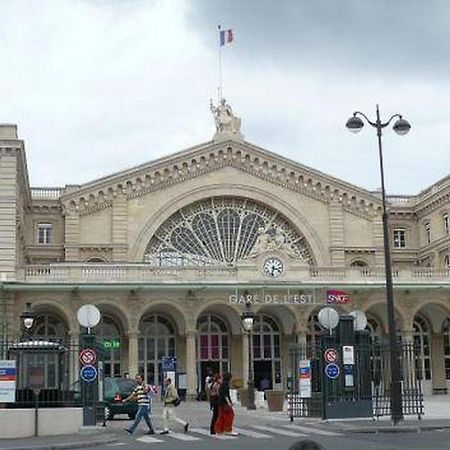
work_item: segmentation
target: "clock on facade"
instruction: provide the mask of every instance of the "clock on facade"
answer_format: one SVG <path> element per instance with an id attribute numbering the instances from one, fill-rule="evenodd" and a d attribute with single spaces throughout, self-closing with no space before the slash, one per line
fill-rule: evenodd
<path id="1" fill-rule="evenodd" d="M 278 258 L 274 257 L 270 257 L 266 259 L 264 263 L 263 268 L 265 274 L 271 277 L 278 277 L 283 273 L 284 269 L 284 265 L 282 261 Z"/>

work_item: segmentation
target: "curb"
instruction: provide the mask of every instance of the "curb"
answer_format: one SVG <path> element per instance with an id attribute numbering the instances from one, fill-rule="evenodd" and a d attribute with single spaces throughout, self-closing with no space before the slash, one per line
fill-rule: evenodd
<path id="1" fill-rule="evenodd" d="M 343 431 L 353 433 L 364 433 L 368 434 L 389 433 L 419 433 L 429 431 L 446 429 L 450 429 L 450 425 L 432 425 L 428 426 L 420 426 L 398 427 L 390 427 L 368 428 L 357 428 L 339 429 L 339 431 Z"/>
<path id="2" fill-rule="evenodd" d="M 6 447 L 0 447 L 0 450 L 51 450 L 74 449 L 90 447 L 95 447 L 107 444 L 111 444 L 119 441 L 118 437 L 108 439 L 89 441 L 80 441 L 67 443 L 51 444 L 46 444 L 22 446 Z"/>

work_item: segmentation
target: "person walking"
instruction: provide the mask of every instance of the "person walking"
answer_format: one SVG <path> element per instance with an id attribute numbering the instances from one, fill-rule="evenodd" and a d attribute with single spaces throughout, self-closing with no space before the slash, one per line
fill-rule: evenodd
<path id="1" fill-rule="evenodd" d="M 125 431 L 132 435 L 143 418 L 148 426 L 148 430 L 147 434 L 155 434 L 151 420 L 149 415 L 150 409 L 150 400 L 148 395 L 150 390 L 150 386 L 145 383 L 143 377 L 138 374 L 135 378 L 138 384 L 132 393 L 126 398 L 122 402 L 124 403 L 131 400 L 137 400 L 138 404 L 138 411 L 135 418 L 134 422 L 130 428 L 125 428 Z"/>
<path id="2" fill-rule="evenodd" d="M 169 434 L 169 421 L 174 420 L 178 422 L 183 425 L 185 434 L 188 430 L 189 424 L 183 420 L 177 417 L 175 412 L 175 408 L 179 403 L 180 401 L 178 393 L 170 378 L 166 378 L 164 381 L 165 389 L 164 399 L 163 418 L 163 431 L 160 432 L 160 434 Z"/>
<path id="3" fill-rule="evenodd" d="M 210 435 L 216 435 L 215 426 L 219 413 L 219 391 L 221 383 L 221 377 L 217 372 L 212 379 L 210 393 L 210 408 L 213 413 L 210 426 Z"/>
<path id="4" fill-rule="evenodd" d="M 232 377 L 231 373 L 228 372 L 223 375 L 222 382 L 219 389 L 219 412 L 218 417 L 215 423 L 215 431 L 217 435 L 223 433 L 235 436 L 239 434 L 233 430 L 233 424 L 235 413 L 234 415 L 233 406 L 230 396 L 230 382 Z"/>

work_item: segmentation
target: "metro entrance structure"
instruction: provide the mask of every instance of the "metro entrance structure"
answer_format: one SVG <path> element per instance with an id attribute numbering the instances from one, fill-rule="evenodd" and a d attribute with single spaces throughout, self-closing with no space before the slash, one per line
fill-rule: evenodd
<path id="1" fill-rule="evenodd" d="M 363 189 L 246 142 L 240 131 L 240 121 L 225 103 L 213 109 L 217 130 L 211 141 L 82 185 L 30 187 L 24 142 L 19 139 L 15 125 L 0 125 L 0 339 L 4 342 L 21 338 L 20 314 L 28 302 L 37 316 L 31 335 L 50 341 L 64 341 L 75 345 L 81 337 L 75 311 L 84 304 L 96 304 L 103 316 L 95 332 L 105 344 L 104 376 L 122 376 L 142 372 L 149 383 L 160 384 L 163 357 L 176 357 L 178 370 L 187 373 L 187 395 L 193 397 L 202 389 L 207 372 L 232 371 L 237 386 L 246 386 L 249 368 L 249 341 L 252 348 L 255 388 L 286 389 L 292 374 L 289 349 L 292 344 L 315 343 L 321 331 L 316 315 L 326 302 L 327 290 L 340 290 L 347 294 L 350 302 L 335 307 L 343 314 L 357 308 L 365 312 L 372 341 L 382 339 L 387 330 L 383 244 L 382 205 L 379 193 Z M 413 365 L 425 394 L 446 393 L 450 382 L 450 175 L 414 196 L 388 196 L 397 328 L 403 342 L 414 343 L 418 349 Z M 251 340 L 242 328 L 241 317 L 245 302 L 249 302 L 255 315 Z M 54 366 L 47 366 L 45 383 L 49 389 L 55 381 Z M 75 359 L 70 368 L 71 382 L 79 379 L 79 368 Z"/>

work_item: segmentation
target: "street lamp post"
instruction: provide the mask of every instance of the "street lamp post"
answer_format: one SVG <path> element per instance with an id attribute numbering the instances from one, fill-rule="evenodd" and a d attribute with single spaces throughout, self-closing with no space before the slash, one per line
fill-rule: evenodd
<path id="1" fill-rule="evenodd" d="M 254 313 L 250 309 L 250 303 L 246 302 L 245 309 L 241 316 L 242 324 L 244 330 L 247 334 L 248 340 L 249 356 L 248 373 L 247 390 L 248 394 L 247 403 L 247 410 L 256 410 L 255 399 L 254 381 L 253 370 L 253 362 L 252 339 L 252 335 L 254 320 Z"/>
<path id="2" fill-rule="evenodd" d="M 408 133 L 411 127 L 409 123 L 398 114 L 394 114 L 387 122 L 382 122 L 380 118 L 380 114 L 378 105 L 376 105 L 376 121 L 374 122 L 368 119 L 366 115 L 360 112 L 354 112 L 353 116 L 347 121 L 346 126 L 351 132 L 357 133 L 363 128 L 364 124 L 362 117 L 373 127 L 377 130 L 382 197 L 382 205 L 383 211 L 382 216 L 384 244 L 385 270 L 386 284 L 387 310 L 389 334 L 389 343 L 391 374 L 390 394 L 391 410 L 391 417 L 394 424 L 396 424 L 403 419 L 402 398 L 399 364 L 397 357 L 397 343 L 395 317 L 391 259 L 390 250 L 390 243 L 388 217 L 386 203 L 382 146 L 382 129 L 388 126 L 395 117 L 397 120 L 393 126 L 394 131 L 400 135 L 404 135 Z"/>

